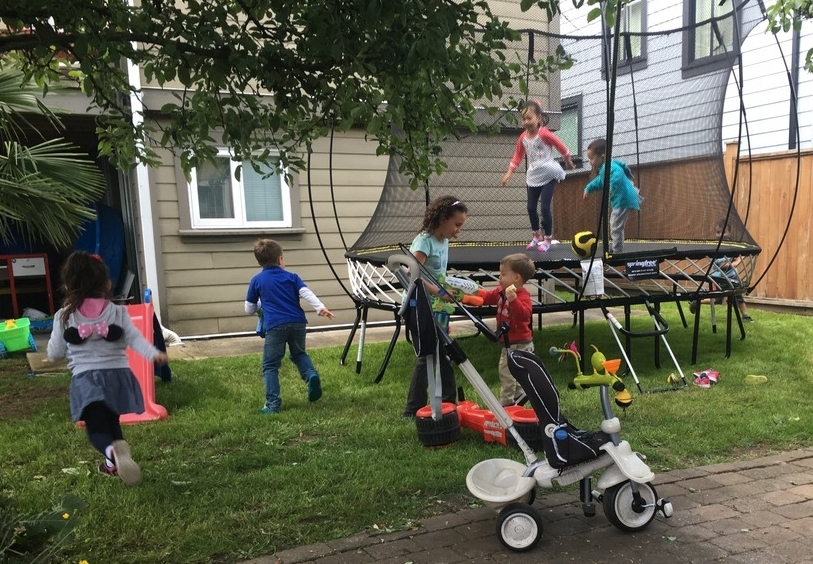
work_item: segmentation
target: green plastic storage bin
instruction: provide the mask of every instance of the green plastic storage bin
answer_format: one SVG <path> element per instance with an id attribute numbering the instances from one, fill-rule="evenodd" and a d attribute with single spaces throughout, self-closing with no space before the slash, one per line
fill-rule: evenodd
<path id="1" fill-rule="evenodd" d="M 30 348 L 30 320 L 25 317 L 17 319 L 10 319 L 0 323 L 0 341 L 7 352 L 11 352 L 23 350 Z"/>

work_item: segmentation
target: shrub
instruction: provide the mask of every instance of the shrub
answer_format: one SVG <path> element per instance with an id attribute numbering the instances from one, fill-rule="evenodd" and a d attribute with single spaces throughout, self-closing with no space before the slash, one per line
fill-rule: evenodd
<path id="1" fill-rule="evenodd" d="M 87 506 L 82 500 L 69 493 L 53 508 L 31 516 L 24 515 L 17 508 L 13 499 L 0 496 L 0 564 L 31 564 L 49 562 L 51 558 L 64 547 L 79 521 L 77 514 Z"/>

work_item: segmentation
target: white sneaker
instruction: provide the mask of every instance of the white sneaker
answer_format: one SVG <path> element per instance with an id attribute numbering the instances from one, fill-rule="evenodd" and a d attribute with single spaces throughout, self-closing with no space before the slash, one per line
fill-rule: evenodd
<path id="1" fill-rule="evenodd" d="M 550 237 L 545 237 L 539 244 L 538 249 L 540 252 L 544 252 L 550 249 L 551 245 L 552 245 L 552 241 Z"/>
<path id="2" fill-rule="evenodd" d="M 527 246 L 525 250 L 529 250 L 536 249 L 541 243 L 541 241 L 535 237 L 534 237 Z"/>

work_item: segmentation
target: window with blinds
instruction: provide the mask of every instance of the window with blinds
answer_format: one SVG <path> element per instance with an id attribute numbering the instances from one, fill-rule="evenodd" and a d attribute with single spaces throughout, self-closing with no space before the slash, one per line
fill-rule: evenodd
<path id="1" fill-rule="evenodd" d="M 284 174 L 278 173 L 273 165 L 260 164 L 257 170 L 247 161 L 240 162 L 232 159 L 228 151 L 221 149 L 214 163 L 206 162 L 192 171 L 189 189 L 192 228 L 238 228 L 291 227 L 291 193 Z"/>

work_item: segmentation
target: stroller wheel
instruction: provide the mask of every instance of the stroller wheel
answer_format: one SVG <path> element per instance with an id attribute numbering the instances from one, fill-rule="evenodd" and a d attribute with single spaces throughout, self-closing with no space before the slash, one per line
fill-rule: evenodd
<path id="1" fill-rule="evenodd" d="M 442 404 L 441 418 L 436 421 L 431 418 L 431 408 L 427 406 L 418 410 L 415 419 L 418 436 L 422 444 L 427 447 L 443 446 L 457 441 L 461 439 L 461 427 L 455 404 L 446 402 Z"/>
<path id="2" fill-rule="evenodd" d="M 541 538 L 542 528 L 542 521 L 537 511 L 531 506 L 520 503 L 515 503 L 507 506 L 501 510 L 498 516 L 496 528 L 500 542 L 507 548 L 515 552 L 524 552 L 533 548 Z"/>

